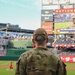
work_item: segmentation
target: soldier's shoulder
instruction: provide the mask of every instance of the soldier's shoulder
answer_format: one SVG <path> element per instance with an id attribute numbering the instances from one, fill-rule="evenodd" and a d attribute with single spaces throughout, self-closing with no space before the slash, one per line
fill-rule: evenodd
<path id="1" fill-rule="evenodd" d="M 34 52 L 34 49 L 27 51 L 21 54 L 21 57 L 26 57 Z"/>
<path id="2" fill-rule="evenodd" d="M 57 48 L 55 51 L 55 48 L 53 48 L 49 49 L 49 50 L 53 59 L 58 60 L 56 61 L 60 60 L 60 58 L 58 54 L 57 53 Z"/>

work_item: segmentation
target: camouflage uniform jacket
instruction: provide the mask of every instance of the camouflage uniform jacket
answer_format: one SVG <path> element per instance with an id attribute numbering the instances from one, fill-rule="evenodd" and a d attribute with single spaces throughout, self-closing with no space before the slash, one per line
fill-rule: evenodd
<path id="1" fill-rule="evenodd" d="M 47 49 L 43 48 L 36 48 L 38 49 L 34 49 L 26 52 L 21 55 L 16 64 L 16 70 L 15 75 L 67 75 L 64 73 L 64 69 L 62 61 L 57 58 L 52 52 Z"/>

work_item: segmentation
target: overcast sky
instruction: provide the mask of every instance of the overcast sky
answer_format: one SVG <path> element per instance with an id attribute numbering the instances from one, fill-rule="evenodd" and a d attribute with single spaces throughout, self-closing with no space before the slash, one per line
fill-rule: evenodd
<path id="1" fill-rule="evenodd" d="M 39 27 L 40 27 L 41 17 L 41 0 L 0 0 L 0 23 L 4 23 L 17 24 L 22 28 L 25 29 L 35 29 Z"/>

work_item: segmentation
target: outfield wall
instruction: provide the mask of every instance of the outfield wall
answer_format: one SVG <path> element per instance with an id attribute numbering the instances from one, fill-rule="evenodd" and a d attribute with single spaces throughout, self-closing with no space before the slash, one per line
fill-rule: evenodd
<path id="1" fill-rule="evenodd" d="M 22 53 L 28 51 L 26 50 L 8 50 L 6 54 L 6 56 L 0 56 L 0 60 L 17 60 Z"/>
<path id="2" fill-rule="evenodd" d="M 16 60 L 20 57 L 9 56 L 0 56 L 0 60 Z"/>
<path id="3" fill-rule="evenodd" d="M 6 54 L 6 56 L 10 56 L 19 57 L 22 53 L 28 51 L 26 50 L 8 50 Z"/>

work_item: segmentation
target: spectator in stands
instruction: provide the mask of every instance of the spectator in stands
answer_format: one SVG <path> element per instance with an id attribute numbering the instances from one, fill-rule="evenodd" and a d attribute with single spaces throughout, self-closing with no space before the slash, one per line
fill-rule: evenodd
<path id="1" fill-rule="evenodd" d="M 75 42 L 75 38 L 72 36 L 70 36 L 71 39 L 74 45 Z"/>
<path id="2" fill-rule="evenodd" d="M 31 37 L 29 36 L 27 36 L 27 40 L 31 40 Z"/>
<path id="3" fill-rule="evenodd" d="M 18 39 L 18 35 L 17 33 L 14 37 L 14 40 L 18 40 L 19 38 Z"/>
<path id="4" fill-rule="evenodd" d="M 72 44 L 73 42 L 71 38 L 72 37 L 67 36 L 66 39 L 66 43 L 68 44 Z"/>
<path id="5" fill-rule="evenodd" d="M 0 52 L 3 52 L 4 49 L 2 45 L 0 45 Z"/>
<path id="6" fill-rule="evenodd" d="M 5 38 L 5 39 L 9 39 L 10 41 L 11 37 L 8 33 Z"/>
<path id="7" fill-rule="evenodd" d="M 20 40 L 25 40 L 24 35 L 21 35 L 20 38 Z"/>
<path id="8" fill-rule="evenodd" d="M 3 33 L 1 33 L 1 39 L 5 38 L 4 37 Z"/>

